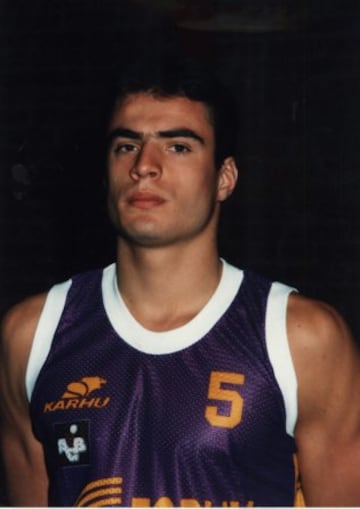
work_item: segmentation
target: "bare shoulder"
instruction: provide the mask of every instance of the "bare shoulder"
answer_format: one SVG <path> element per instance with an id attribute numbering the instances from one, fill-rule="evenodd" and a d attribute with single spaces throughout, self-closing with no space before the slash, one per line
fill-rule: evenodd
<path id="1" fill-rule="evenodd" d="M 9 376 L 21 377 L 24 374 L 32 342 L 39 319 L 42 310 L 46 299 L 46 293 L 30 297 L 12 307 L 2 319 L 1 330 L 1 356 L 0 356 L 2 367 Z"/>
<path id="2" fill-rule="evenodd" d="M 46 293 L 44 293 L 29 297 L 12 307 L 5 315 L 2 320 L 2 325 L 1 329 L 2 333 L 2 337 L 6 345 L 10 345 L 13 341 L 21 343 L 26 341 L 29 335 L 32 336 L 35 331 L 38 321 L 46 299 Z"/>
<path id="3" fill-rule="evenodd" d="M 310 299 L 293 293 L 289 298 L 287 323 L 289 342 L 299 385 L 299 405 L 302 415 L 312 408 L 316 408 L 320 411 L 326 405 L 334 401 L 334 395 L 341 392 L 350 396 L 354 391 L 358 394 L 360 383 L 360 360 L 358 347 L 346 323 L 339 313 L 331 306 L 323 302 Z"/>
<path id="4" fill-rule="evenodd" d="M 356 349 L 356 346 L 348 327 L 341 315 L 331 306 L 321 301 L 313 300 L 297 294 L 291 294 L 288 305 L 287 319 L 287 323 L 290 346 L 295 353 L 300 350 L 306 357 L 309 355 L 322 355 L 325 351 L 328 356 L 338 354 L 340 350 L 345 354 L 350 352 L 353 354 Z"/>

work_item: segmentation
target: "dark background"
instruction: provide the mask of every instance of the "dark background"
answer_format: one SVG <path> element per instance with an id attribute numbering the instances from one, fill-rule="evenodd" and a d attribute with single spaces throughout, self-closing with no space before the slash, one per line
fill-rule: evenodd
<path id="1" fill-rule="evenodd" d="M 356 339 L 360 342 L 359 298 L 360 294 L 359 246 L 360 242 L 360 138 L 359 57 L 360 5 L 356 2 L 333 0 L 300 1 L 296 0 L 141 1 L 129 0 L 79 0 L 0 1 L 0 236 L 1 314 L 15 302 L 81 270 L 111 262 L 114 256 L 114 238 L 107 221 L 103 185 L 104 165 L 101 147 L 105 110 L 113 66 L 136 56 L 142 45 L 155 48 L 169 37 L 177 23 L 181 43 L 189 52 L 212 62 L 236 95 L 241 119 L 238 158 L 240 178 L 236 192 L 224 209 L 220 238 L 221 253 L 230 261 L 297 287 L 308 296 L 324 299 L 337 307 L 349 322 Z M 6 503 L 1 487 L 0 499 Z"/>

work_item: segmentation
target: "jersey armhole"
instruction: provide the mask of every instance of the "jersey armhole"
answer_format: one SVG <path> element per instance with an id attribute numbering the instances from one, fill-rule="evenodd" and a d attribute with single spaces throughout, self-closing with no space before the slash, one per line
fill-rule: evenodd
<path id="1" fill-rule="evenodd" d="M 52 287 L 49 291 L 36 328 L 27 365 L 25 379 L 26 392 L 29 403 L 30 402 L 35 384 L 40 371 L 49 353 L 55 332 L 65 305 L 67 293 L 71 285 L 71 279 Z"/>
<path id="2" fill-rule="evenodd" d="M 297 384 L 297 379 L 288 341 L 286 324 L 287 306 L 289 294 L 298 290 L 276 282 L 272 284 L 269 295 L 266 316 L 266 339 L 269 357 L 274 371 L 275 376 L 283 397 L 286 414 L 286 429 L 288 434 L 293 437 L 298 415 Z"/>

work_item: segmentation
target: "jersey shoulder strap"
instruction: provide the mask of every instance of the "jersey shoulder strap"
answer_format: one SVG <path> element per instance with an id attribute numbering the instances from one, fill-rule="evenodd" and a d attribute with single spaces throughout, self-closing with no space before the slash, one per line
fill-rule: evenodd
<path id="1" fill-rule="evenodd" d="M 30 401 L 32 394 L 39 372 L 49 353 L 55 332 L 57 328 L 65 305 L 67 294 L 71 286 L 72 281 L 70 279 L 62 283 L 54 285 L 49 291 L 46 298 L 34 336 L 26 370 L 25 383 L 28 401 Z"/>
<path id="2" fill-rule="evenodd" d="M 293 437 L 298 413 L 297 388 L 297 380 L 288 340 L 286 322 L 288 299 L 290 294 L 298 290 L 278 282 L 274 282 L 271 287 L 268 298 L 265 329 L 268 354 L 274 371 L 275 377 L 282 393 L 286 410 L 286 427 L 289 434 Z"/>

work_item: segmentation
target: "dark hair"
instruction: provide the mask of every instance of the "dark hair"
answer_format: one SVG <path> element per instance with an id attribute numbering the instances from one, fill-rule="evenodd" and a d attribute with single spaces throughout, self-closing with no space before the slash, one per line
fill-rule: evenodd
<path id="1" fill-rule="evenodd" d="M 115 90 L 116 103 L 119 104 L 131 94 L 147 92 L 160 97 L 183 97 L 204 103 L 210 114 L 210 118 L 214 128 L 215 140 L 215 164 L 220 167 L 224 159 L 229 156 L 235 156 L 236 148 L 237 122 L 237 109 L 234 98 L 221 82 L 217 78 L 215 74 L 202 63 L 172 52 L 165 52 L 155 57 L 143 55 L 132 62 L 123 66 Z"/>

